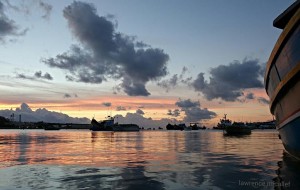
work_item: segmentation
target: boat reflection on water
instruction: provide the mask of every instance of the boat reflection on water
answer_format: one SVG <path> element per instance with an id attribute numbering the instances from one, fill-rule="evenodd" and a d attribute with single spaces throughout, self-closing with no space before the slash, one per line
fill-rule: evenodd
<path id="1" fill-rule="evenodd" d="M 300 176 L 300 172 L 299 174 L 300 169 L 300 165 L 299 160 L 287 153 L 288 152 L 283 151 L 283 153 L 282 160 L 277 162 L 278 166 L 278 169 L 275 171 L 277 175 L 277 177 L 273 179 L 274 183 L 274 189 L 298 189 L 300 186 L 300 180 L 299 182 Z"/>

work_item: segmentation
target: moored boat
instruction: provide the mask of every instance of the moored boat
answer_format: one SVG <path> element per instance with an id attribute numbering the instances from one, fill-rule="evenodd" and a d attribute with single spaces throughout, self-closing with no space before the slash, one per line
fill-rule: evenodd
<path id="1" fill-rule="evenodd" d="M 213 129 L 219 129 L 223 130 L 227 127 L 225 126 L 231 126 L 232 125 L 232 121 L 226 118 L 227 114 L 224 114 L 224 116 L 221 120 L 220 118 L 220 121 L 217 125 L 217 127 L 213 127 Z"/>
<path id="2" fill-rule="evenodd" d="M 93 118 L 91 122 L 92 126 L 90 129 L 90 130 L 95 131 L 113 131 L 117 132 L 128 131 L 139 131 L 140 129 L 138 125 L 134 124 L 122 124 L 114 123 L 114 118 L 109 116 L 108 119 L 104 120 L 100 122 L 97 121 Z"/>
<path id="3" fill-rule="evenodd" d="M 300 103 L 299 99 L 300 95 L 300 8 L 300 2 L 299 0 L 294 3 L 274 20 L 273 25 L 278 28 L 283 30 L 279 37 L 269 58 L 265 74 L 265 86 L 267 93 L 270 98 L 270 110 L 273 115 L 275 115 L 276 121 L 276 127 L 286 151 L 300 160 Z"/>
<path id="4" fill-rule="evenodd" d="M 251 133 L 251 128 L 247 126 L 242 122 L 235 122 L 231 125 L 229 125 L 225 127 L 225 134 L 228 135 L 250 135 Z"/>

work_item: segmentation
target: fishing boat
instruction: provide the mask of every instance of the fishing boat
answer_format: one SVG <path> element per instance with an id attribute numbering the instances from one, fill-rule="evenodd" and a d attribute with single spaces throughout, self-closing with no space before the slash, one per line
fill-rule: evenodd
<path id="1" fill-rule="evenodd" d="M 300 159 L 300 100 L 300 46 L 300 0 L 296 1 L 274 20 L 273 26 L 282 30 L 282 31 L 275 45 L 268 61 L 265 76 L 265 88 L 270 99 L 270 110 L 273 115 L 275 115 L 276 121 L 276 127 L 279 133 L 279 135 L 286 151 L 290 154 L 299 159 Z"/>
<path id="2" fill-rule="evenodd" d="M 123 124 L 115 123 L 114 121 L 114 117 L 110 117 L 110 115 L 107 119 L 99 122 L 97 121 L 93 118 L 91 122 L 92 126 L 90 129 L 90 130 L 95 131 L 113 131 L 117 132 L 128 131 L 139 131 L 140 129 L 138 125 L 134 124 Z"/>
<path id="3" fill-rule="evenodd" d="M 235 122 L 233 123 L 231 124 L 233 125 L 229 125 L 225 127 L 225 133 L 223 134 L 230 135 L 250 135 L 251 133 L 251 128 L 246 125 L 242 122 Z"/>
<path id="4" fill-rule="evenodd" d="M 217 127 L 213 127 L 213 129 L 219 129 L 223 130 L 227 127 L 225 126 L 231 126 L 232 125 L 232 121 L 226 118 L 227 114 L 224 114 L 224 116 L 221 120 L 220 118 L 220 121 L 217 125 Z"/>

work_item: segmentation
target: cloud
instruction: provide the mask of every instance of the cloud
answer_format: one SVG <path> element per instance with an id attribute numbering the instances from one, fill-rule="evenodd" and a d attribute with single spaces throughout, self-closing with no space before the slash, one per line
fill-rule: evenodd
<path id="1" fill-rule="evenodd" d="M 38 78 L 49 80 L 53 80 L 53 77 L 48 73 L 46 72 L 43 76 L 41 71 L 37 71 L 34 75 L 37 79 Z"/>
<path id="2" fill-rule="evenodd" d="M 179 99 L 179 101 L 178 101 L 174 104 L 181 108 L 185 109 L 187 108 L 198 107 L 200 106 L 200 102 L 198 101 L 194 101 L 194 102 L 189 99 L 183 100 Z"/>
<path id="3" fill-rule="evenodd" d="M 180 84 L 180 83 L 184 84 L 188 84 L 192 79 L 192 77 L 188 77 L 186 78 L 184 77 L 188 69 L 184 66 L 182 70 L 180 75 L 178 77 L 178 74 L 174 74 L 170 79 L 163 80 L 158 82 L 157 84 L 163 88 L 166 89 L 167 93 L 171 88 L 174 88 Z"/>
<path id="4" fill-rule="evenodd" d="M 39 121 L 55 123 L 79 123 L 86 124 L 90 123 L 90 119 L 84 117 L 84 118 L 71 117 L 66 114 L 61 113 L 53 111 L 50 111 L 44 108 L 40 108 L 34 111 L 30 108 L 28 104 L 24 103 L 22 103 L 19 108 L 17 108 L 14 110 L 10 109 L 0 110 L 0 115 L 7 118 L 10 118 L 13 113 L 15 117 L 15 120 L 18 120 L 19 115 L 21 115 L 22 121 L 25 122 L 39 122 Z"/>
<path id="5" fill-rule="evenodd" d="M 180 116 L 180 110 L 179 109 L 175 109 L 172 111 L 173 110 L 168 110 L 168 111 L 167 115 L 174 116 L 172 117 L 176 117 Z"/>
<path id="6" fill-rule="evenodd" d="M 103 102 L 102 105 L 106 107 L 111 107 L 112 104 L 109 102 Z"/>
<path id="7" fill-rule="evenodd" d="M 185 116 L 183 120 L 186 122 L 195 122 L 200 121 L 206 119 L 210 119 L 214 118 L 217 114 L 215 112 L 211 111 L 210 111 L 206 108 L 201 109 L 200 102 L 198 101 L 192 101 L 189 99 L 183 100 L 179 99 L 175 104 L 176 105 L 185 113 Z"/>
<path id="8" fill-rule="evenodd" d="M 128 96 L 147 96 L 151 94 L 146 88 L 146 84 L 150 81 L 157 81 L 167 75 L 167 63 L 169 59 L 169 55 L 165 53 L 162 49 L 154 48 L 142 42 L 137 43 L 134 37 L 117 32 L 114 23 L 110 21 L 111 17 L 106 17 L 100 16 L 96 13 L 96 9 L 92 4 L 75 1 L 64 9 L 63 13 L 73 34 L 81 44 L 83 48 L 73 45 L 69 51 L 58 55 L 54 58 L 42 59 L 44 63 L 51 67 L 55 67 L 67 71 L 67 78 L 72 81 L 97 84 L 100 84 L 110 78 L 123 81 L 118 87 L 122 89 Z"/>
<path id="9" fill-rule="evenodd" d="M 1 0 L 0 3 L 0 42 L 5 42 L 5 38 L 9 36 L 18 36 L 25 35 L 25 34 L 27 31 L 27 29 L 23 30 L 24 31 L 19 31 L 19 27 L 16 25 L 14 20 L 8 18 L 5 13 L 6 8 L 2 2 Z"/>
<path id="10" fill-rule="evenodd" d="M 77 98 L 79 96 L 76 94 L 72 94 L 74 95 L 67 93 L 65 93 L 64 96 L 64 98 L 73 98 L 71 97 Z"/>
<path id="11" fill-rule="evenodd" d="M 269 105 L 270 101 L 263 97 L 258 97 L 257 99 L 259 103 Z"/>
<path id="12" fill-rule="evenodd" d="M 52 5 L 49 4 L 44 2 L 41 0 L 38 1 L 39 7 L 44 11 L 44 15 L 43 13 L 42 18 L 47 19 L 49 19 L 50 15 L 51 15 L 52 9 L 53 8 Z"/>
<path id="13" fill-rule="evenodd" d="M 136 109 L 136 114 L 144 115 L 145 114 L 143 110 L 139 109 L 137 111 Z"/>
<path id="14" fill-rule="evenodd" d="M 249 93 L 244 97 L 247 99 L 251 100 L 255 98 L 255 97 L 253 93 Z"/>
<path id="15" fill-rule="evenodd" d="M 64 93 L 64 98 L 71 98 L 72 96 L 70 94 L 66 93 L 65 95 Z"/>
<path id="16" fill-rule="evenodd" d="M 116 115 L 114 116 L 115 120 L 115 122 L 117 122 L 121 124 L 126 124 L 130 123 L 131 124 L 136 124 L 140 126 L 138 127 L 144 127 L 145 129 L 150 128 L 156 128 L 161 127 L 165 128 L 168 123 L 179 123 L 179 121 L 175 119 L 169 119 L 163 118 L 158 120 L 154 120 L 151 118 L 146 118 L 142 115 L 137 113 L 128 113 L 124 116 L 120 115 Z"/>
<path id="17" fill-rule="evenodd" d="M 47 72 L 43 75 L 41 71 L 36 71 L 38 72 L 35 72 L 33 76 L 29 76 L 24 74 L 17 74 L 16 77 L 18 78 L 32 80 L 42 79 L 49 80 L 53 80 L 53 77 L 48 73 Z"/>
<path id="18" fill-rule="evenodd" d="M 199 73 L 196 79 L 192 83 L 192 85 L 196 91 L 202 92 L 203 95 L 209 100 L 215 99 L 219 98 L 226 101 L 236 101 L 239 97 L 243 95 L 243 90 L 251 88 L 262 88 L 263 84 L 260 78 L 262 78 L 261 71 L 261 67 L 258 60 L 248 60 L 244 59 L 243 62 L 235 61 L 227 65 L 221 65 L 210 70 L 210 80 L 209 82 L 204 79 L 204 73 Z"/>
<path id="19" fill-rule="evenodd" d="M 127 109 L 125 107 L 121 106 L 117 106 L 116 109 L 116 111 L 125 111 Z"/>

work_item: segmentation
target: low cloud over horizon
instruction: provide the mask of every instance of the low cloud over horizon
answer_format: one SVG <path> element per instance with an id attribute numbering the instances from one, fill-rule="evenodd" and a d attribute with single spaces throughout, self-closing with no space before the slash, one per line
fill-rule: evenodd
<path id="1" fill-rule="evenodd" d="M 66 114 L 53 111 L 50 111 L 44 108 L 39 108 L 34 111 L 30 108 L 28 104 L 24 103 L 22 103 L 19 108 L 14 109 L 16 110 L 10 109 L 0 110 L 0 116 L 2 116 L 10 119 L 13 114 L 15 118 L 14 120 L 17 121 L 19 120 L 19 115 L 21 115 L 21 118 L 22 122 L 38 122 L 40 121 L 52 123 L 75 123 L 86 124 L 90 123 L 90 119 L 89 119 L 85 117 L 81 118 L 75 117 L 71 117 Z"/>

